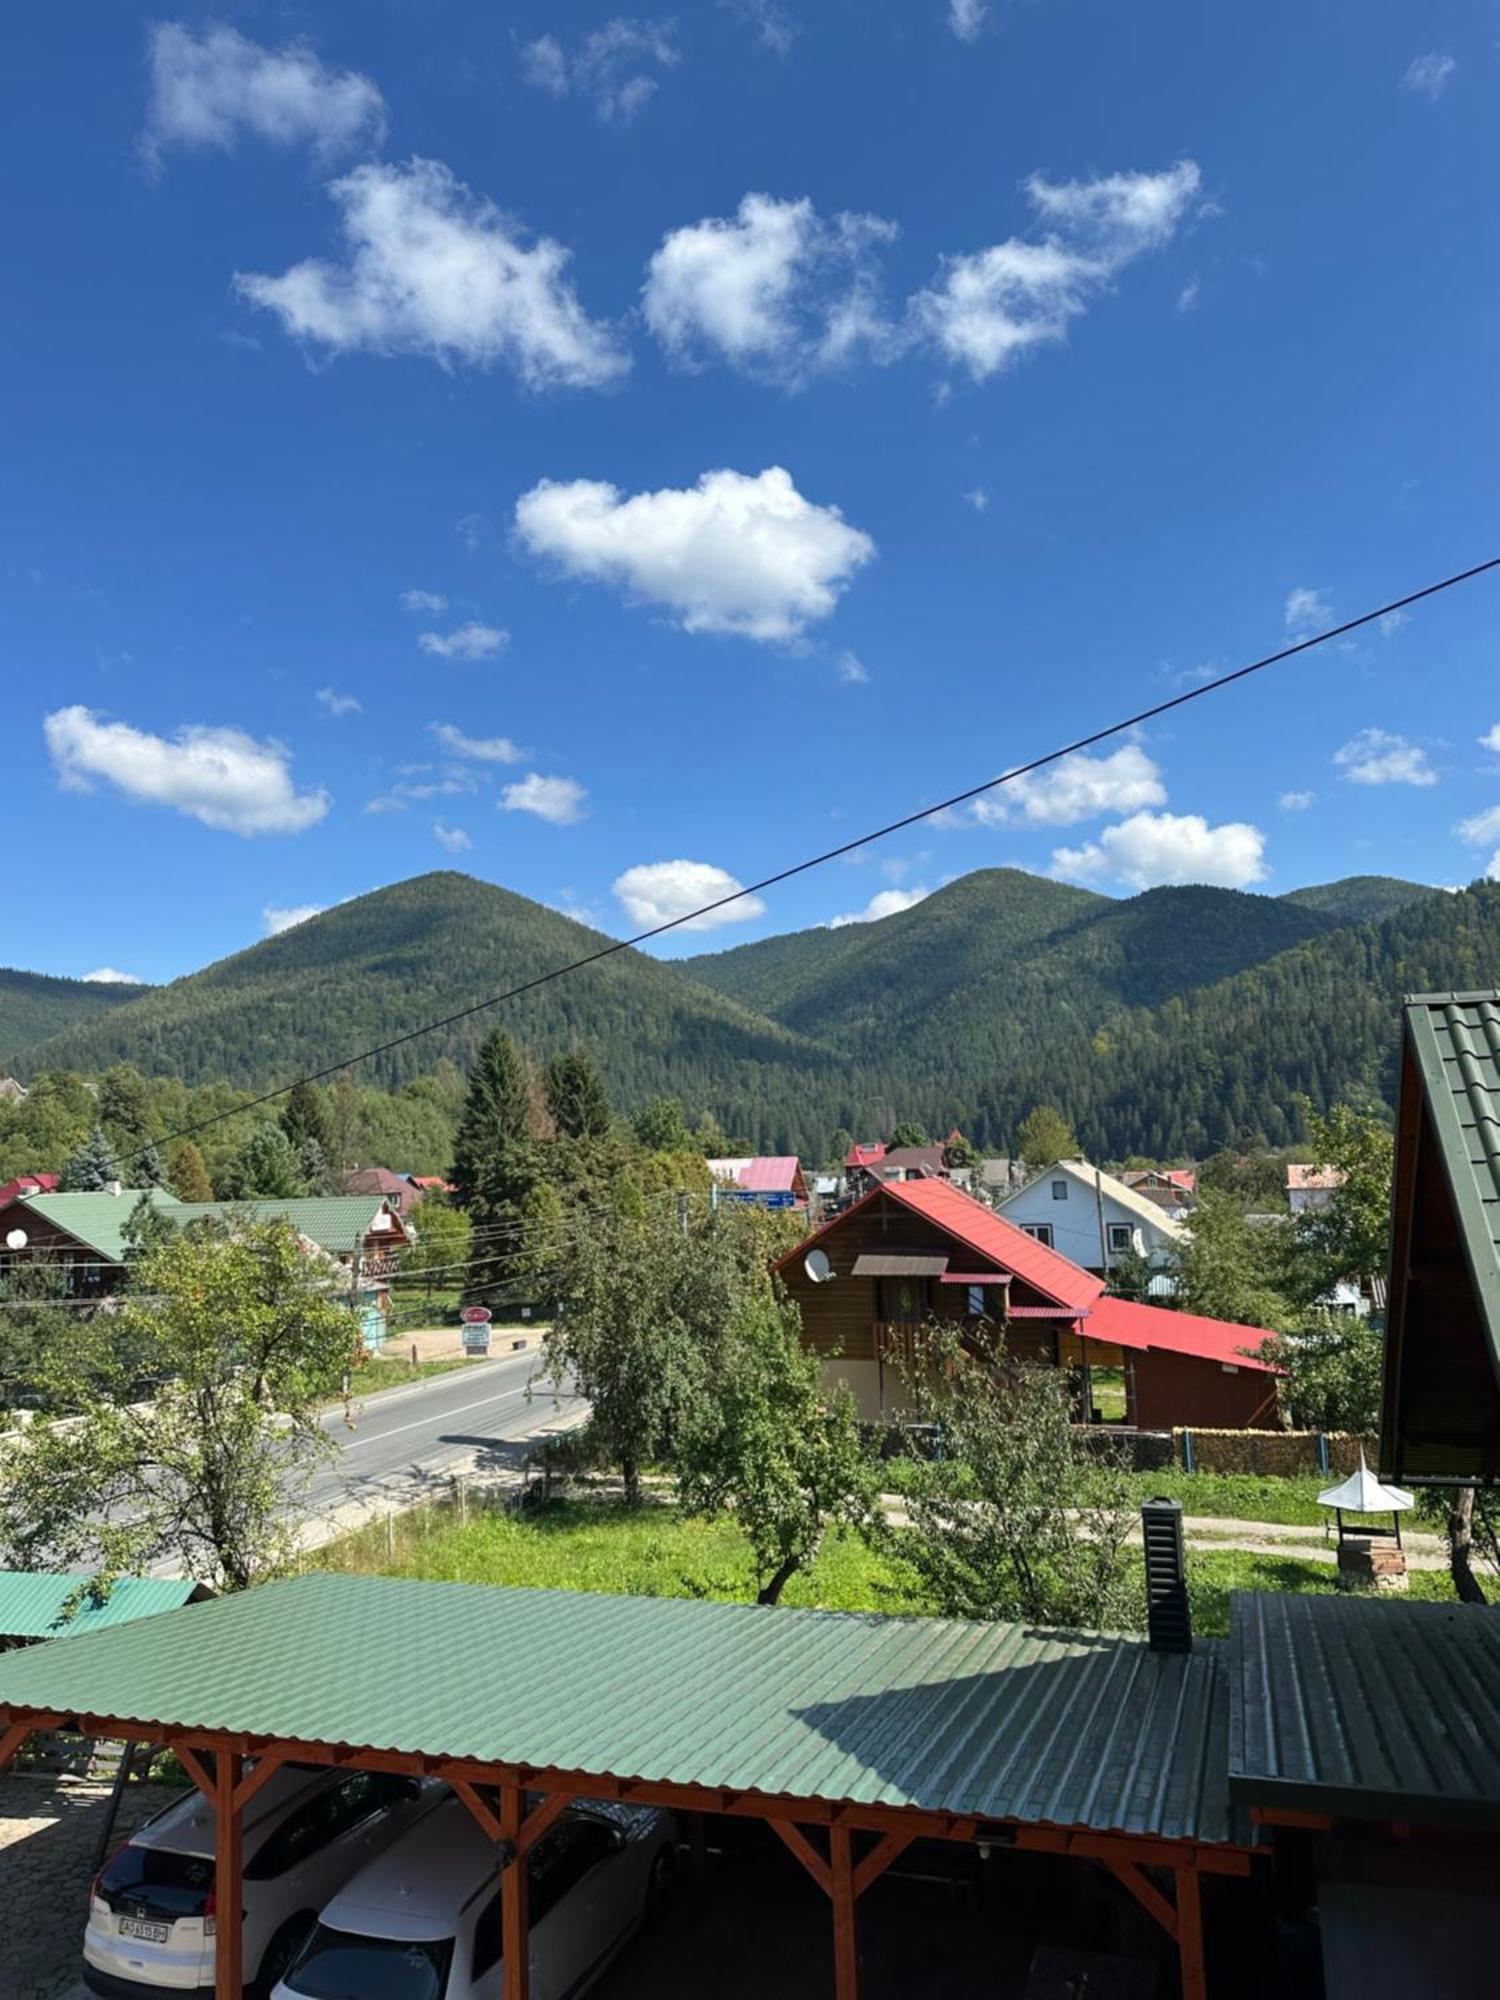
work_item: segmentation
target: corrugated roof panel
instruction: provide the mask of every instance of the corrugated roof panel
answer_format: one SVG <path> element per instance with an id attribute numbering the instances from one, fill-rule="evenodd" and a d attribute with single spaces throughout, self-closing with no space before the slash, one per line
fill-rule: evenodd
<path id="1" fill-rule="evenodd" d="M 1231 1600 L 1230 1681 L 1230 1789 L 1238 1803 L 1431 1825 L 1500 1826 L 1500 1615 L 1486 1606 L 1237 1592 Z"/>
<path id="2" fill-rule="evenodd" d="M 1097 1301 L 1083 1330 L 1087 1336 L 1123 1346 L 1158 1349 L 1255 1370 L 1271 1371 L 1273 1365 L 1259 1358 L 1257 1351 L 1272 1336 L 1268 1330 L 1106 1295 Z"/>
<path id="3" fill-rule="evenodd" d="M 1029 1235 L 949 1182 L 934 1180 L 884 1183 L 884 1193 L 944 1229 L 987 1258 L 995 1259 L 1042 1293 L 1079 1311 L 1091 1305 L 1103 1290 L 1103 1281 Z"/>
<path id="4" fill-rule="evenodd" d="M 69 1601 L 87 1579 L 78 1575 L 35 1572 L 0 1571 L 0 1638 L 38 1640 L 77 1636 L 177 1609 L 186 1604 L 199 1587 L 192 1579 L 120 1578 L 97 1601 L 92 1595 L 83 1598 L 70 1618 L 63 1615 Z"/>
<path id="5" fill-rule="evenodd" d="M 1500 992 L 1427 996 L 1407 1002 L 1407 1023 L 1420 1068 L 1434 1130 L 1460 1222 L 1479 1307 L 1486 1324 L 1492 1354 L 1500 1365 Z"/>
<path id="6" fill-rule="evenodd" d="M 34 1656 L 0 1655 L 0 1705 L 106 1714 L 123 1719 L 629 1778 L 1221 1842 L 1232 1838 L 1227 1785 L 1227 1686 L 1221 1645 L 1210 1641 L 1186 1656 L 1154 1652 L 1139 1638 L 1037 1631 L 1029 1627 L 313 1574 L 194 1608 L 190 1629 L 169 1616 Z"/>

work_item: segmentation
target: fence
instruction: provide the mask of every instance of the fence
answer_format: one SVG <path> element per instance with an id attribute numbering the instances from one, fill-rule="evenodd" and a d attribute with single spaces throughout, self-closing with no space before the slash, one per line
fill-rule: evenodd
<path id="1" fill-rule="evenodd" d="M 1179 1428 L 1172 1432 L 1175 1461 L 1188 1471 L 1284 1476 L 1315 1474 L 1337 1477 L 1355 1471 L 1362 1446 L 1368 1460 L 1377 1457 L 1376 1440 L 1345 1432 L 1279 1431 Z"/>

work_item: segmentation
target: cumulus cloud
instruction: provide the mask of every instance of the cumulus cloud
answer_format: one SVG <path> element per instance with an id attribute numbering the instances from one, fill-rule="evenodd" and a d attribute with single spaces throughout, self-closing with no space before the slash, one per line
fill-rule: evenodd
<path id="1" fill-rule="evenodd" d="M 418 637 L 418 645 L 424 652 L 440 658 L 470 660 L 496 657 L 509 645 L 509 631 L 475 621 L 471 621 L 447 634 L 424 630 Z"/>
<path id="2" fill-rule="evenodd" d="M 1316 589 L 1300 587 L 1290 591 L 1285 599 L 1284 612 L 1285 626 L 1289 635 L 1298 638 L 1309 636 L 1333 624 L 1333 613 L 1324 595 Z"/>
<path id="3" fill-rule="evenodd" d="M 630 918 L 641 929 L 653 928 L 683 918 L 706 905 L 734 897 L 722 907 L 706 911 L 677 926 L 683 930 L 704 931 L 746 921 L 764 914 L 765 903 L 755 895 L 740 895 L 741 883 L 726 870 L 709 863 L 680 860 L 633 866 L 615 880 L 612 890 Z"/>
<path id="4" fill-rule="evenodd" d="M 1444 53 L 1429 53 L 1414 57 L 1401 79 L 1401 89 L 1424 95 L 1434 102 L 1442 95 L 1456 67 L 1455 59 Z"/>
<path id="5" fill-rule="evenodd" d="M 1497 723 L 1478 739 L 1482 747 L 1496 754 L 1500 754 L 1500 723 Z"/>
<path id="6" fill-rule="evenodd" d="M 290 773 L 291 752 L 273 739 L 261 741 L 238 729 L 187 725 L 170 740 L 119 722 L 106 721 L 85 706 L 76 705 L 50 713 L 43 722 L 45 740 L 63 786 L 85 791 L 101 780 L 132 800 L 170 807 L 212 828 L 247 836 L 301 832 L 324 818 L 331 803 L 325 790 L 297 792 Z"/>
<path id="7" fill-rule="evenodd" d="M 453 757 L 480 762 L 513 764 L 523 760 L 526 752 L 506 737 L 472 738 L 450 723 L 433 723 L 430 728 L 441 747 Z"/>
<path id="8" fill-rule="evenodd" d="M 505 786 L 500 802 L 502 810 L 527 812 L 553 824 L 566 825 L 576 823 L 583 815 L 583 804 L 587 796 L 586 788 L 570 778 L 547 776 L 532 772 L 519 781 Z"/>
<path id="9" fill-rule="evenodd" d="M 435 821 L 433 827 L 433 835 L 438 842 L 448 853 L 457 853 L 467 851 L 473 847 L 470 835 L 462 829 L 448 827 L 441 821 Z"/>
<path id="10" fill-rule="evenodd" d="M 115 984 L 143 984 L 137 976 L 109 966 L 103 966 L 82 975 L 82 983 Z"/>
<path id="11" fill-rule="evenodd" d="M 1280 795 L 1277 802 L 1279 809 L 1289 812 L 1298 812 L 1306 810 L 1314 803 L 1316 795 L 1312 790 L 1296 790 L 1284 792 Z"/>
<path id="12" fill-rule="evenodd" d="M 209 25 L 198 31 L 182 23 L 158 23 L 149 31 L 148 54 L 151 87 L 144 142 L 147 157 L 155 164 L 171 146 L 232 149 L 243 132 L 283 146 L 308 143 L 323 157 L 363 144 L 377 145 L 385 132 L 384 103 L 373 81 L 355 72 L 329 70 L 304 42 L 273 49 L 262 47 L 226 25 Z"/>
<path id="13" fill-rule="evenodd" d="M 754 477 L 726 469 L 706 472 L 692 489 L 664 489 L 627 496 L 605 481 L 543 481 L 519 498 L 514 515 L 519 539 L 532 554 L 552 561 L 567 575 L 615 585 L 634 597 L 665 606 L 686 631 L 736 634 L 761 641 L 793 640 L 811 621 L 829 616 L 856 571 L 876 554 L 872 538 L 847 524 L 838 508 L 810 502 L 799 493 L 787 471 L 773 465 Z"/>
<path id="14" fill-rule="evenodd" d="M 986 0 L 950 0 L 949 13 L 949 25 L 952 32 L 961 41 L 974 42 L 980 34 L 989 11 Z"/>
<path id="15" fill-rule="evenodd" d="M 1087 181 L 1054 182 L 1034 173 L 1024 184 L 1042 233 L 1033 238 L 1014 237 L 979 251 L 946 258 L 936 280 L 910 302 L 914 322 L 947 358 L 981 381 L 1006 367 L 1032 346 L 1064 339 L 1069 325 L 1135 258 L 1165 245 L 1192 211 L 1202 180 L 1196 163 L 1186 159 L 1159 173 L 1119 173 Z"/>
<path id="16" fill-rule="evenodd" d="M 924 887 L 914 886 L 908 889 L 892 888 L 875 893 L 865 907 L 861 910 L 836 916 L 829 920 L 827 927 L 832 929 L 876 921 L 910 908 L 924 900 L 930 892 Z"/>
<path id="17" fill-rule="evenodd" d="M 1332 760 L 1348 781 L 1368 786 L 1395 784 L 1429 787 L 1437 783 L 1437 774 L 1430 765 L 1425 749 L 1399 734 L 1372 727 L 1363 730 L 1337 751 Z"/>
<path id="18" fill-rule="evenodd" d="M 681 55 L 673 38 L 675 24 L 669 20 L 652 21 L 618 16 L 583 37 L 571 56 L 556 37 L 548 33 L 522 48 L 522 65 L 525 81 L 560 99 L 574 93 L 591 101 L 601 123 L 628 124 L 654 95 L 659 85 L 653 70 L 676 67 Z"/>
<path id="19" fill-rule="evenodd" d="M 668 233 L 650 260 L 643 295 L 644 319 L 674 361 L 693 367 L 712 354 L 747 372 L 794 385 L 853 356 L 861 347 L 884 356 L 894 352 L 894 335 L 880 307 L 872 249 L 895 235 L 895 225 L 872 216 L 845 214 L 822 220 L 809 199 L 783 200 L 751 192 L 742 199 L 735 217 L 710 217 Z"/>
<path id="20" fill-rule="evenodd" d="M 415 158 L 404 165 L 364 164 L 329 186 L 348 251 L 344 263 L 309 258 L 278 276 L 238 273 L 234 284 L 246 300 L 275 314 L 290 335 L 331 351 L 426 355 L 445 365 L 505 363 L 528 388 L 603 387 L 630 366 L 610 329 L 588 318 L 565 274 L 569 252 L 546 237 L 527 245 L 517 225 L 492 203 L 477 197 L 440 162 Z"/>
<path id="21" fill-rule="evenodd" d="M 1458 829 L 1459 835 L 1466 842 L 1473 845 L 1487 845 L 1491 840 L 1500 839 L 1500 805 L 1460 822 Z"/>
<path id="22" fill-rule="evenodd" d="M 308 904 L 300 906 L 283 907 L 268 905 L 262 908 L 262 934 L 266 937 L 276 936 L 322 913 L 328 906 Z"/>
<path id="23" fill-rule="evenodd" d="M 1087 881 L 1112 880 L 1138 890 L 1165 885 L 1203 884 L 1242 889 L 1266 877 L 1264 857 L 1265 835 L 1251 824 L 1233 822 L 1211 827 L 1202 815 L 1141 812 L 1103 831 L 1098 840 L 1079 849 L 1057 849 L 1052 858 L 1052 873 Z"/>
<path id="24" fill-rule="evenodd" d="M 331 716 L 339 717 L 362 712 L 362 704 L 357 697 L 338 693 L 331 688 L 324 687 L 316 691 L 316 700 Z"/>
<path id="25" fill-rule="evenodd" d="M 721 7 L 753 29 L 760 45 L 777 56 L 787 57 L 801 29 L 800 23 L 774 0 L 718 0 Z"/>
<path id="26" fill-rule="evenodd" d="M 973 817 L 981 824 L 1002 824 L 1018 812 L 1031 824 L 1061 826 L 1112 813 L 1165 804 L 1167 795 L 1158 764 L 1137 745 L 1127 744 L 1104 757 L 1078 752 L 1041 773 L 1022 775 L 974 802 Z"/>
<path id="27" fill-rule="evenodd" d="M 421 614 L 440 614 L 448 608 L 448 599 L 443 594 L 423 589 L 409 589 L 401 594 L 401 604 L 410 612 Z"/>

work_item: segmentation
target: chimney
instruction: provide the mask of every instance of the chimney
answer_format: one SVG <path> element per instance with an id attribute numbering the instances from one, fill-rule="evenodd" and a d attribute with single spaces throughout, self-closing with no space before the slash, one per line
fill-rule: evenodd
<path id="1" fill-rule="evenodd" d="M 1142 1504 L 1142 1522 L 1149 1644 L 1153 1650 L 1186 1653 L 1193 1647 L 1185 1568 L 1182 1506 L 1177 1500 L 1156 1497 Z"/>
<path id="2" fill-rule="evenodd" d="M 104 1191 L 110 1195 L 117 1198 L 123 1194 L 124 1190 L 123 1184 L 119 1179 L 108 1181 L 105 1185 Z"/>

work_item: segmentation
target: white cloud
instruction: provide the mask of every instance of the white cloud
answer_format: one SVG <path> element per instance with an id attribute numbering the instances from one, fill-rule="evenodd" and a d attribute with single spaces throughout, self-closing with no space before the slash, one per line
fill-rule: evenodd
<path id="1" fill-rule="evenodd" d="M 879 306 L 873 247 L 895 235 L 894 225 L 872 216 L 845 214 L 823 221 L 807 198 L 780 201 L 763 193 L 748 193 L 733 218 L 710 217 L 668 233 L 649 261 L 642 308 L 649 327 L 675 362 L 698 366 L 709 351 L 746 371 L 795 386 L 820 369 L 840 365 L 863 346 L 887 357 L 895 351 L 895 337 Z"/>
<path id="2" fill-rule="evenodd" d="M 1457 830 L 1462 840 L 1473 845 L 1486 845 L 1492 840 L 1500 838 L 1500 806 L 1496 806 L 1461 822 Z"/>
<path id="3" fill-rule="evenodd" d="M 787 56 L 801 30 L 800 23 L 774 0 L 719 0 L 719 4 L 734 16 L 753 28 L 760 45 L 772 53 L 781 57 Z"/>
<path id="4" fill-rule="evenodd" d="M 330 801 L 325 790 L 298 792 L 291 779 L 289 750 L 274 740 L 259 741 L 239 729 L 186 725 L 170 741 L 120 722 L 107 722 L 82 705 L 55 710 L 44 719 L 44 738 L 64 787 L 89 791 L 94 780 L 103 780 L 133 800 L 168 806 L 210 827 L 245 835 L 301 832 L 326 816 Z"/>
<path id="5" fill-rule="evenodd" d="M 1337 751 L 1332 760 L 1350 782 L 1371 786 L 1400 783 L 1427 788 L 1437 783 L 1437 774 L 1429 764 L 1426 751 L 1399 734 L 1372 727 L 1363 730 Z"/>
<path id="6" fill-rule="evenodd" d="M 910 908 L 924 900 L 930 892 L 924 887 L 914 886 L 910 889 L 892 888 L 875 893 L 863 910 L 836 916 L 829 920 L 827 927 L 833 929 L 876 921 Z"/>
<path id="7" fill-rule="evenodd" d="M 1201 293 L 1201 278 L 1195 273 L 1180 289 L 1176 301 L 1179 312 L 1190 312 L 1196 307 Z"/>
<path id="8" fill-rule="evenodd" d="M 1398 607 L 1382 615 L 1378 622 L 1382 636 L 1393 637 L 1410 622 L 1410 613 Z"/>
<path id="9" fill-rule="evenodd" d="M 519 781 L 505 786 L 500 803 L 503 810 L 528 812 L 553 824 L 566 825 L 576 823 L 583 815 L 583 803 L 587 796 L 585 788 L 570 778 L 545 776 L 532 772 Z"/>
<path id="10" fill-rule="evenodd" d="M 1500 724 L 1499 722 L 1478 739 L 1480 746 L 1500 756 Z"/>
<path id="11" fill-rule="evenodd" d="M 1051 859 L 1054 874 L 1088 880 L 1113 880 L 1138 890 L 1165 885 L 1203 884 L 1241 889 L 1266 877 L 1264 858 L 1265 835 L 1247 823 L 1227 823 L 1213 827 L 1201 815 L 1141 812 L 1103 831 L 1098 841 L 1079 849 L 1058 849 Z"/>
<path id="12" fill-rule="evenodd" d="M 510 636 L 507 630 L 472 621 L 447 634 L 428 631 L 419 634 L 417 643 L 424 652 L 440 658 L 471 660 L 498 656 L 508 645 Z"/>
<path id="13" fill-rule="evenodd" d="M 1167 243 L 1191 211 L 1202 179 L 1195 163 L 1187 159 L 1159 173 L 1119 173 L 1085 182 L 1054 183 L 1035 173 L 1024 185 L 1044 233 L 1037 239 L 1011 238 L 978 252 L 945 258 L 937 280 L 910 302 L 914 322 L 952 360 L 981 381 L 1010 364 L 1031 346 L 1065 339 L 1068 325 L 1134 259 Z"/>
<path id="14" fill-rule="evenodd" d="M 339 717 L 362 712 L 362 704 L 356 696 L 340 694 L 330 688 L 325 687 L 317 690 L 315 699 L 331 716 Z"/>
<path id="15" fill-rule="evenodd" d="M 433 834 L 440 845 L 449 853 L 457 853 L 467 851 L 473 847 L 470 835 L 462 829 L 448 827 L 441 821 L 435 821 L 433 827 Z"/>
<path id="16" fill-rule="evenodd" d="M 1165 804 L 1168 796 L 1157 763 L 1136 744 L 1125 744 L 1111 754 L 1097 757 L 1081 752 L 1066 758 L 1043 773 L 1018 776 L 999 789 L 974 801 L 973 816 L 980 824 L 995 825 L 1007 822 L 1016 809 L 1032 824 L 1061 826 L 1112 813 Z"/>
<path id="17" fill-rule="evenodd" d="M 617 17 L 583 37 L 571 58 L 555 35 L 546 34 L 521 49 L 524 80 L 560 99 L 573 92 L 591 100 L 600 122 L 628 124 L 659 88 L 653 68 L 673 68 L 681 58 L 673 38 L 674 22 Z"/>
<path id="18" fill-rule="evenodd" d="M 268 937 L 276 936 L 324 912 L 327 906 L 309 904 L 291 907 L 265 906 L 262 911 L 263 936 Z"/>
<path id="19" fill-rule="evenodd" d="M 838 508 L 806 501 L 784 469 L 773 465 L 754 477 L 726 469 L 705 472 L 692 489 L 664 489 L 627 496 L 603 481 L 543 481 L 519 498 L 514 514 L 519 538 L 532 554 L 553 560 L 568 575 L 614 584 L 640 599 L 666 606 L 687 632 L 735 633 L 764 642 L 796 638 L 810 621 L 828 616 L 857 569 L 876 554 L 872 538 L 847 524 Z"/>
<path id="20" fill-rule="evenodd" d="M 442 748 L 455 757 L 474 761 L 513 764 L 523 760 L 527 752 L 504 736 L 482 739 L 469 736 L 450 723 L 433 723 L 431 729 Z"/>
<path id="21" fill-rule="evenodd" d="M 642 929 L 653 928 L 685 916 L 704 905 L 735 896 L 741 886 L 737 878 L 718 866 L 702 862 L 678 860 L 633 866 L 616 879 L 612 889 L 632 922 Z M 682 930 L 703 931 L 749 920 L 764 914 L 765 905 L 758 896 L 746 895 L 679 925 Z"/>
<path id="22" fill-rule="evenodd" d="M 871 678 L 869 671 L 855 653 L 846 649 L 840 656 L 838 663 L 838 679 L 842 685 L 867 685 Z"/>
<path id="23" fill-rule="evenodd" d="M 529 388 L 603 386 L 630 366 L 611 329 L 588 318 L 565 274 L 569 252 L 547 237 L 526 246 L 516 225 L 491 202 L 478 198 L 440 162 L 414 158 L 403 166 L 368 163 L 330 185 L 349 252 L 345 263 L 308 259 L 278 276 L 237 273 L 235 285 L 243 297 L 277 315 L 288 334 L 334 351 L 424 354 L 445 365 L 506 363 Z"/>
<path id="24" fill-rule="evenodd" d="M 1300 812 L 1308 809 L 1315 802 L 1316 794 L 1310 790 L 1295 790 L 1282 793 L 1278 798 L 1277 803 L 1280 810 L 1288 812 Z"/>
<path id="25" fill-rule="evenodd" d="M 976 487 L 962 493 L 961 497 L 976 513 L 984 513 L 989 507 L 989 496 L 987 490 L 981 486 Z"/>
<path id="26" fill-rule="evenodd" d="M 1299 638 L 1309 636 L 1333 624 L 1333 613 L 1324 595 L 1318 590 L 1301 587 L 1290 591 L 1285 599 L 1284 612 L 1286 630 L 1291 635 Z"/>
<path id="27" fill-rule="evenodd" d="M 402 593 L 400 601 L 405 608 L 413 613 L 440 614 L 448 608 L 448 599 L 443 594 L 422 589 L 411 589 Z"/>
<path id="28" fill-rule="evenodd" d="M 950 0 L 949 13 L 949 25 L 954 35 L 964 42 L 975 41 L 981 32 L 988 13 L 987 0 Z"/>
<path id="29" fill-rule="evenodd" d="M 115 984 L 139 984 L 143 983 L 137 976 L 109 966 L 103 966 L 82 975 L 82 983 Z"/>
<path id="30" fill-rule="evenodd" d="M 378 144 L 385 131 L 384 105 L 380 91 L 370 79 L 355 72 L 329 70 L 306 44 L 296 43 L 274 50 L 260 46 L 227 25 L 208 25 L 200 33 L 181 23 L 158 23 L 149 32 L 150 99 L 144 143 L 147 157 L 154 162 L 171 146 L 232 149 L 243 132 L 280 145 L 310 144 L 324 157 L 363 143 Z"/>
<path id="31" fill-rule="evenodd" d="M 1401 79 L 1401 89 L 1425 95 L 1434 102 L 1442 95 L 1456 67 L 1455 59 L 1444 53 L 1430 53 L 1414 57 Z"/>

